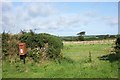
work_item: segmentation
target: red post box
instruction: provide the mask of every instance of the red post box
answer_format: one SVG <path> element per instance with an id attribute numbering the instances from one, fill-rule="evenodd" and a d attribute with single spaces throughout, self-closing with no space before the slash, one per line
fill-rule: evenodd
<path id="1" fill-rule="evenodd" d="M 19 55 L 25 55 L 26 53 L 26 44 L 24 43 L 19 43 Z"/>

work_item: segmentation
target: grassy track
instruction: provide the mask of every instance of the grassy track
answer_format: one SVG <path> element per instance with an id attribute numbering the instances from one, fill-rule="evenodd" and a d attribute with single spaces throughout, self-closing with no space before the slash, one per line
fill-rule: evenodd
<path id="1" fill-rule="evenodd" d="M 73 60 L 73 62 L 69 61 L 62 60 L 60 65 L 58 63 L 51 61 L 45 61 L 45 62 L 41 64 L 36 64 L 31 62 L 27 62 L 24 66 L 21 61 L 16 64 L 10 64 L 9 62 L 5 61 L 3 61 L 3 77 L 7 77 L 26 78 L 60 78 L 116 78 L 118 77 L 118 73 L 117 68 L 118 68 L 117 63 L 118 63 L 117 61 L 110 63 L 109 61 L 103 60 L 99 60 L 98 56 L 99 57 L 105 55 L 110 54 L 110 50 L 112 45 L 111 43 L 109 44 L 85 44 L 87 45 L 81 44 L 70 44 L 66 43 L 68 44 L 64 44 L 64 47 L 62 51 L 63 56 L 69 58 L 71 60 Z M 89 52 L 91 52 L 91 56 L 92 62 L 89 62 Z"/>

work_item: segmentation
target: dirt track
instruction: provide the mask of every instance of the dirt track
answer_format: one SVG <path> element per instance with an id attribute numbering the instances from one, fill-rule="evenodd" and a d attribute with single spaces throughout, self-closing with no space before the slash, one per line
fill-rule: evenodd
<path id="1" fill-rule="evenodd" d="M 115 40 L 97 40 L 95 41 L 63 41 L 64 44 L 114 44 Z"/>

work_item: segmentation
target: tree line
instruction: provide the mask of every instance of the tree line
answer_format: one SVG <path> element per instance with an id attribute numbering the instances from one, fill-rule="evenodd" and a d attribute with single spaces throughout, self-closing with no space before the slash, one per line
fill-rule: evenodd
<path id="1" fill-rule="evenodd" d="M 84 31 L 77 33 L 77 36 L 60 36 L 60 38 L 64 41 L 89 41 L 98 40 L 111 39 L 116 39 L 117 37 L 117 35 L 108 35 L 110 34 L 104 35 L 85 35 L 86 32 Z"/>

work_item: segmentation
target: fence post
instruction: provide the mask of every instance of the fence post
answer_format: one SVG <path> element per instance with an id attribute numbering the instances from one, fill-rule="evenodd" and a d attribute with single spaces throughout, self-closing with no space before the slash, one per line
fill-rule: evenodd
<path id="1" fill-rule="evenodd" d="M 92 62 L 91 52 L 89 50 L 89 62 Z"/>

